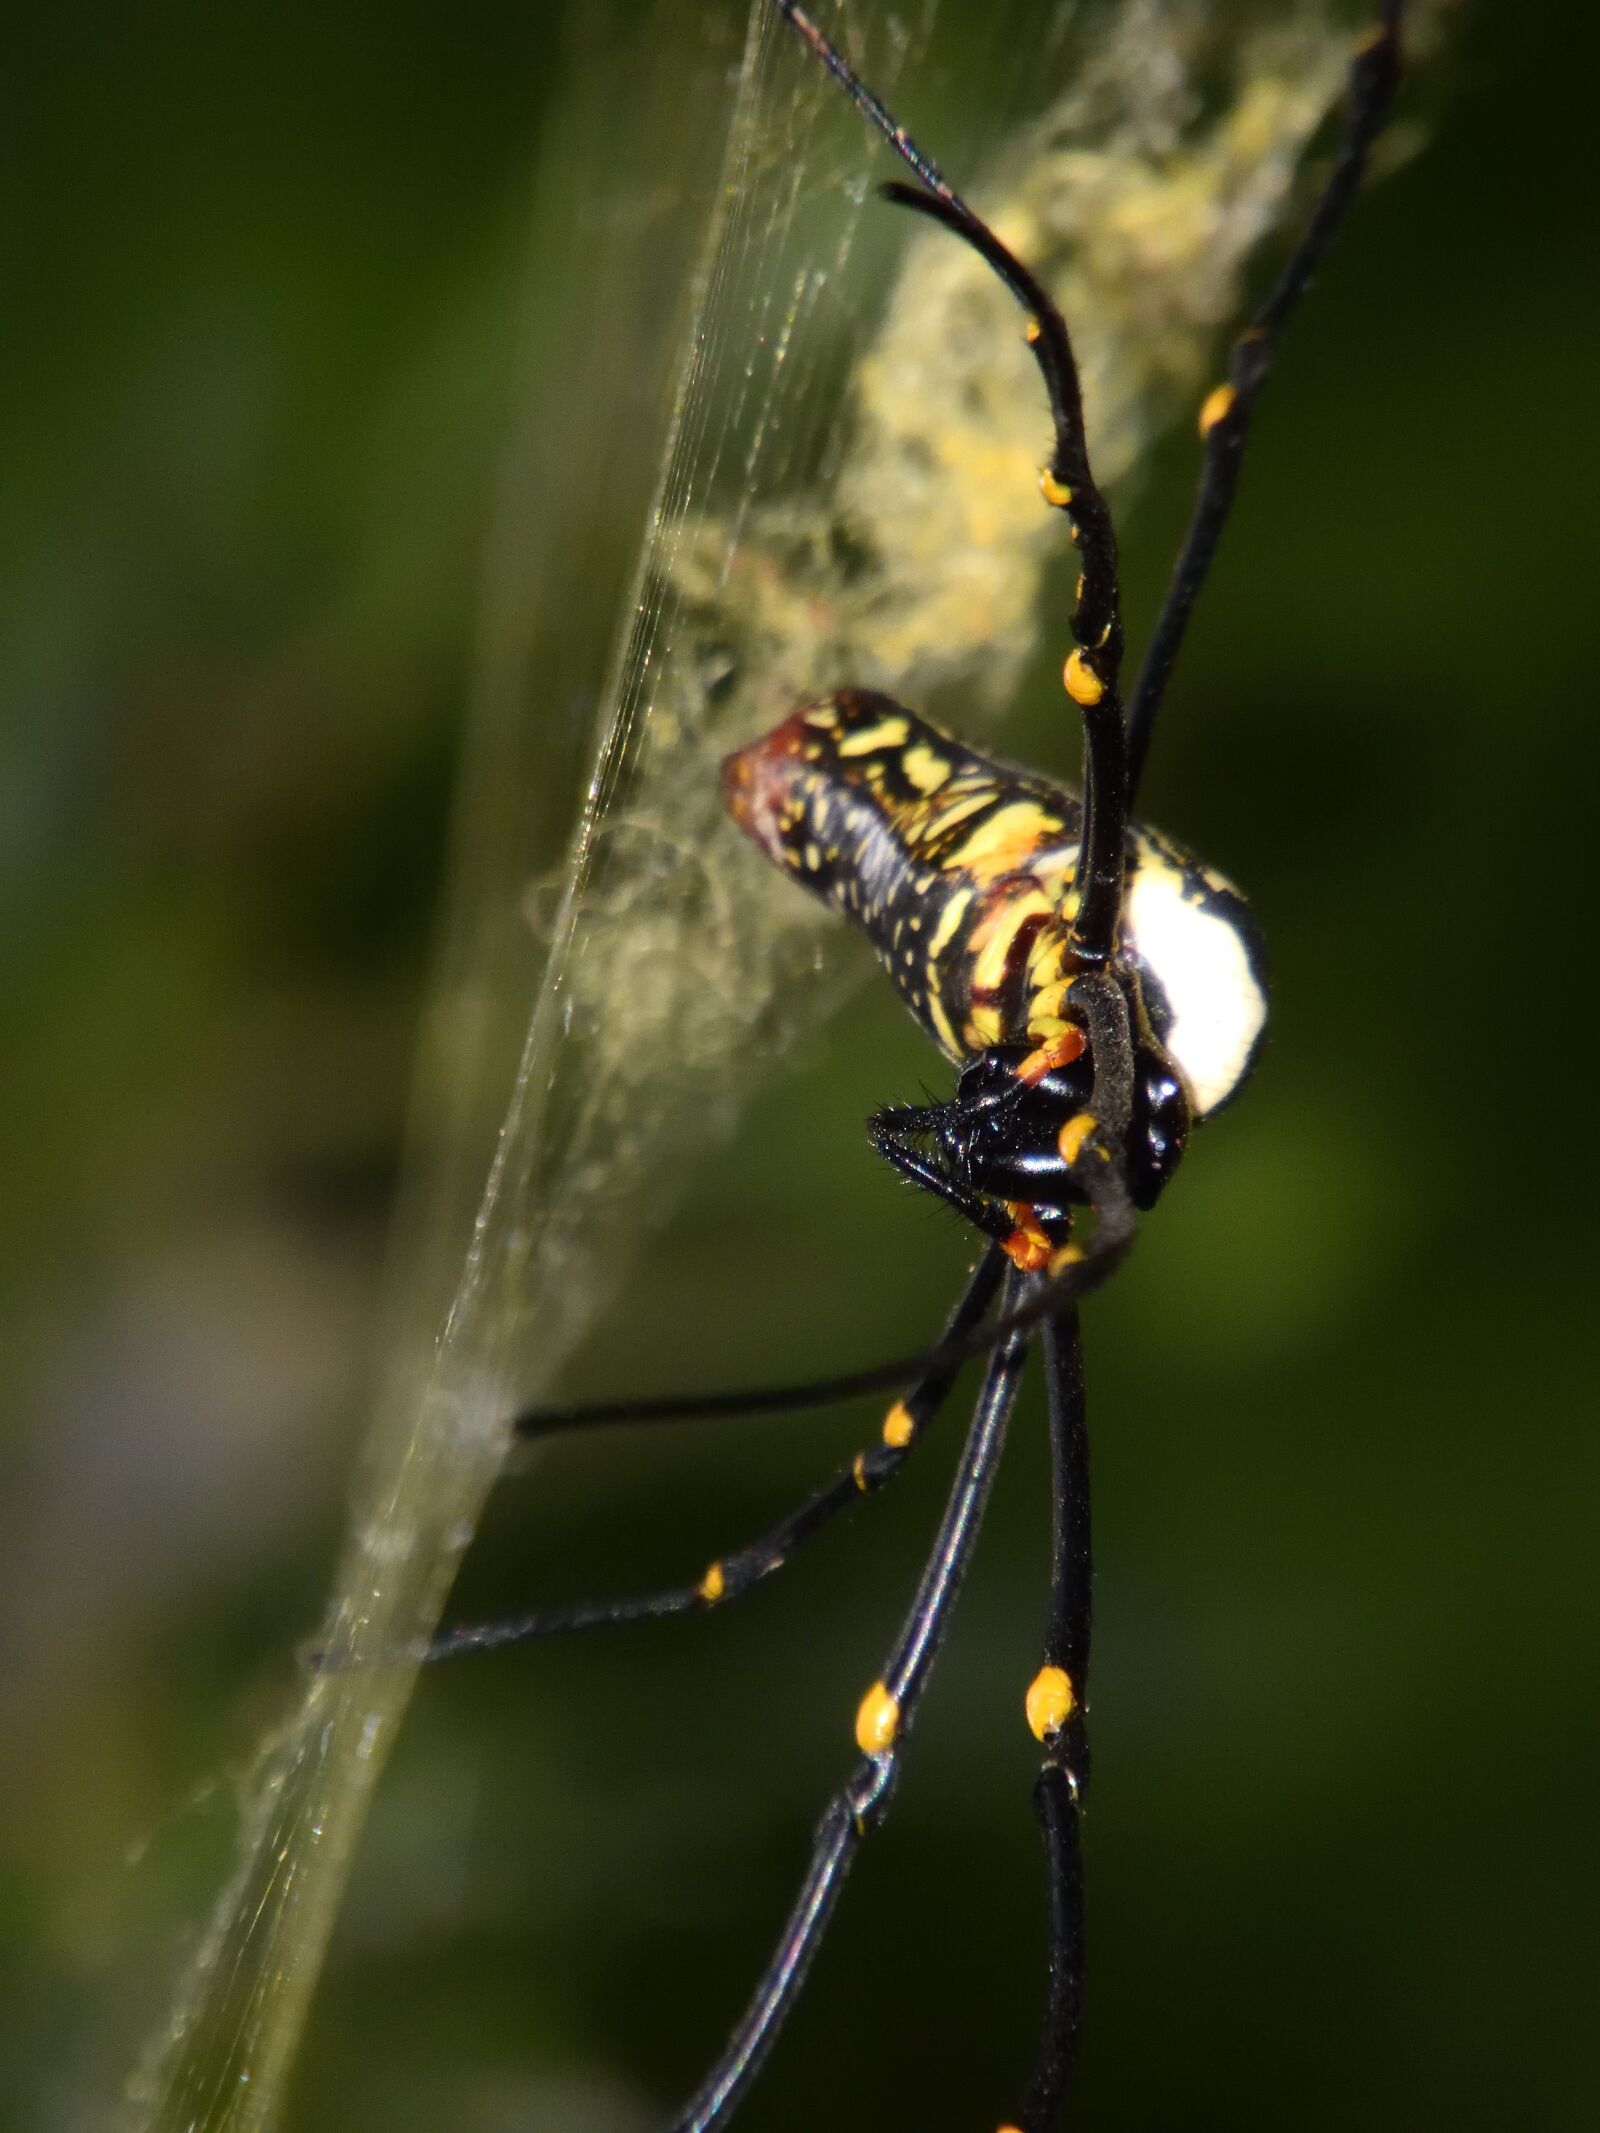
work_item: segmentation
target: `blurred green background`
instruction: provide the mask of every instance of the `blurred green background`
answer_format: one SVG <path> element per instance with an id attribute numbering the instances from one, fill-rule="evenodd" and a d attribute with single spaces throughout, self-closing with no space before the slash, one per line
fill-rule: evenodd
<path id="1" fill-rule="evenodd" d="M 635 213 L 663 234 L 614 421 L 646 449 L 665 389 L 682 204 L 630 170 L 627 101 L 643 6 L 206 10 L 38 10 L 19 32 L 4 166 L 3 795 L 5 1416 L 0 1595 L 0 2116 L 43 2129 L 101 2125 L 229 1860 L 229 1781 L 289 1693 L 294 1645 L 318 1620 L 372 1358 L 377 1289 L 463 716 L 484 659 L 486 557 L 506 569 L 507 473 L 568 353 L 562 306 L 588 212 Z M 1148 808 L 1252 888 L 1274 951 L 1275 1038 L 1248 1101 L 1208 1136 L 1089 1329 L 1100 1568 L 1085 2127 L 1575 2127 L 1594 2123 L 1596 1602 L 1587 995 L 1592 974 L 1594 346 L 1588 25 L 1554 1 L 1463 14 L 1433 102 L 1436 140 L 1368 202 L 1292 342 L 1150 781 Z M 648 2127 L 702 2072 L 767 1949 L 938 1505 L 938 1451 L 895 1494 L 726 1617 L 444 1668 L 424 1683 L 370 1828 L 284 2123 L 300 2133 Z M 890 1830 L 866 1857 L 804 2006 L 747 2113 L 752 2128 L 991 2125 L 1015 2096 L 1039 2001 L 1039 1868 L 1020 1706 L 1043 1607 L 1043 1452 L 1029 1406 Z M 896 1004 L 877 988 L 754 1103 L 570 1378 L 576 1392 L 734 1382 L 915 1344 L 945 1307 L 965 1246 L 872 1164 L 859 1120 L 938 1072 Z M 452 1612 L 473 1616 L 675 1576 L 745 1536 L 856 1445 L 874 1412 L 569 1447 L 499 1495 Z M 650 483 L 609 469 L 552 504 L 590 586 L 530 681 L 586 676 L 555 703 L 533 806 L 561 822 Z M 1183 513 L 1194 450 L 1180 435 L 1161 447 L 1124 534 L 1136 641 Z M 736 61 L 743 11 L 712 3 L 675 17 L 698 65 Z M 923 133 L 964 94 L 955 20 L 918 95 Z M 1043 679 L 1006 746 L 1059 761 L 1059 713 Z M 598 133 L 573 98 L 611 51 L 618 104 Z"/>

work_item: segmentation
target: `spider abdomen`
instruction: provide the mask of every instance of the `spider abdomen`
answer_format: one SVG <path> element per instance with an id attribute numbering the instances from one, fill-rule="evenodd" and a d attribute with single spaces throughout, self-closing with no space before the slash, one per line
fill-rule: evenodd
<path id="1" fill-rule="evenodd" d="M 769 857 L 863 930 L 908 1006 L 947 1055 L 958 1065 L 1001 1043 L 1047 1044 L 1064 1030 L 1082 808 L 1076 791 L 981 755 L 881 694 L 845 689 L 805 707 L 723 764 L 724 795 L 731 814 Z M 1266 1017 L 1261 941 L 1246 904 L 1231 884 L 1160 834 L 1136 825 L 1129 833 L 1126 897 L 1117 953 L 1139 978 L 1154 1034 L 1184 1078 L 1194 1117 L 1203 1117 L 1236 1092 L 1254 1059 Z"/>

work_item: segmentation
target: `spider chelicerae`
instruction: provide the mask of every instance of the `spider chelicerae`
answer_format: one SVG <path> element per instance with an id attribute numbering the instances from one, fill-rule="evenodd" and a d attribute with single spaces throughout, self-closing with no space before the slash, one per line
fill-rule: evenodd
<path id="1" fill-rule="evenodd" d="M 842 685 L 728 758 L 721 774 L 729 814 L 768 857 L 863 930 L 908 1006 L 958 1071 L 949 1099 L 881 1110 L 868 1123 L 873 1146 L 896 1170 L 958 1211 L 987 1242 L 938 1342 L 924 1353 L 801 1386 L 545 1409 L 518 1418 L 524 1437 L 612 1423 L 797 1409 L 881 1389 L 895 1392 L 876 1442 L 769 1531 L 678 1587 L 445 1633 L 429 1656 L 714 1608 L 754 1586 L 848 1505 L 900 1472 L 971 1357 L 986 1357 L 982 1386 L 939 1528 L 902 1630 L 856 1712 L 857 1762 L 817 1823 L 810 1865 L 776 1949 L 723 2053 L 671 2125 L 674 2133 L 710 2133 L 742 2099 L 800 1988 L 861 1842 L 885 1817 L 907 1739 L 973 1550 L 1030 1350 L 1042 1351 L 1051 1457 L 1050 1601 L 1040 1660 L 1023 1702 L 1043 1757 L 1035 1789 L 1049 1876 L 1046 2015 L 1034 2065 L 1003 2133 L 1044 2133 L 1059 2122 L 1074 2066 L 1084 1972 L 1081 1818 L 1090 1771 L 1086 1722 L 1092 1596 L 1087 1447 L 1078 1303 L 1116 1268 L 1180 1159 L 1191 1129 L 1234 1096 L 1249 1072 L 1267 1017 L 1261 949 L 1247 906 L 1230 883 L 1131 814 L 1157 713 L 1231 507 L 1251 419 L 1283 331 L 1350 207 L 1399 78 L 1401 0 L 1388 0 L 1353 54 L 1343 139 L 1304 233 L 1199 411 L 1204 462 L 1190 524 L 1134 684 L 1125 697 L 1115 527 L 1092 473 L 1070 332 L 1046 290 L 966 204 L 799 6 L 770 1 L 914 175 L 882 195 L 936 222 L 980 256 L 1019 303 L 1049 403 L 1054 439 L 1038 480 L 1045 504 L 1062 512 L 1081 561 L 1063 681 L 1084 733 L 1081 791 L 983 757 L 884 695 Z"/>

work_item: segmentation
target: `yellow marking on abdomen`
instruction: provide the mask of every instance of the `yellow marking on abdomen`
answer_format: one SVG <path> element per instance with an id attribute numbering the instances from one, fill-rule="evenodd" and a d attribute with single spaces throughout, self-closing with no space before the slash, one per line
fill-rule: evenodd
<path id="1" fill-rule="evenodd" d="M 963 1053 L 963 1045 L 948 1015 L 936 994 L 930 993 L 927 1000 L 927 1012 L 939 1042 L 952 1058 L 959 1059 Z"/>
<path id="2" fill-rule="evenodd" d="M 1077 1699 L 1070 1675 L 1060 1666 L 1048 1665 L 1040 1670 L 1028 1687 L 1025 1698 L 1025 1714 L 1030 1729 L 1039 1741 L 1044 1742 L 1061 1729 L 1076 1707 Z"/>
<path id="3" fill-rule="evenodd" d="M 902 747 L 909 735 L 909 723 L 904 717 L 890 717 L 873 726 L 853 733 L 836 743 L 836 753 L 840 756 L 855 756 Z"/>
<path id="4" fill-rule="evenodd" d="M 957 931 L 973 899 L 973 892 L 969 889 L 963 889 L 954 893 L 947 902 L 928 946 L 930 963 L 939 956 Z"/>
<path id="5" fill-rule="evenodd" d="M 930 794 L 940 789 L 953 776 L 953 765 L 925 743 L 920 743 L 904 751 L 900 766 L 908 782 L 920 792 Z"/>
<path id="6" fill-rule="evenodd" d="M 948 804 L 931 811 L 925 836 L 919 842 L 935 836 L 943 836 L 970 816 L 991 806 L 996 796 L 991 788 L 962 798 L 954 798 Z M 944 864 L 947 868 L 952 863 L 947 860 Z"/>
<path id="7" fill-rule="evenodd" d="M 1050 915 L 1054 903 L 1040 890 L 1033 890 L 1007 902 L 987 915 L 975 931 L 969 946 L 974 953 L 972 984 L 975 991 L 995 991 L 1005 978 L 1018 931 L 1029 918 Z"/>
<path id="8" fill-rule="evenodd" d="M 1063 825 L 1031 801 L 1016 801 L 998 810 L 989 820 L 978 826 L 945 864 L 970 872 L 981 884 L 1005 873 L 1020 870 L 1043 844 L 1056 840 Z"/>

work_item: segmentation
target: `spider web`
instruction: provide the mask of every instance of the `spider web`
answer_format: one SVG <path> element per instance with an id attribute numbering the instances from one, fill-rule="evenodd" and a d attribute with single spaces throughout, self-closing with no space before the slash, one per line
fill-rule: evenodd
<path id="1" fill-rule="evenodd" d="M 883 688 L 922 708 L 950 699 L 972 733 L 1006 709 L 1041 630 L 1040 581 L 1061 531 L 1033 490 L 1048 424 L 1014 309 L 979 262 L 945 236 L 865 203 L 890 159 L 760 0 L 720 44 L 699 0 L 655 0 L 629 43 L 626 132 L 617 133 L 617 44 L 570 13 L 570 99 L 545 148 L 540 186 L 576 171 L 615 212 L 536 236 L 529 282 L 568 292 L 570 402 L 539 408 L 509 448 L 506 493 L 490 556 L 480 694 L 458 802 L 455 877 L 422 1059 L 408 1185 L 394 1244 L 385 1368 L 323 1641 L 339 1664 L 303 1679 L 298 1704 L 242 1782 L 236 1867 L 126 2100 L 127 2128 L 239 2133 L 266 2124 L 281 2095 L 369 1797 L 408 1699 L 415 1666 L 395 1658 L 429 1635 L 505 1451 L 504 1417 L 544 1388 L 623 1277 L 644 1217 L 732 1123 L 738 1097 L 844 994 L 851 972 L 823 953 L 827 915 L 762 864 L 721 818 L 718 757 L 838 682 Z M 1161 423 L 1197 402 L 1258 242 L 1286 217 L 1304 148 L 1342 89 L 1349 23 L 1326 4 L 1059 6 L 999 0 L 974 24 L 931 0 L 900 17 L 858 0 L 817 12 L 891 104 L 912 83 L 920 131 L 970 199 L 1058 293 L 1077 342 L 1098 477 L 1115 487 Z M 683 279 L 673 396 L 650 407 L 661 469 L 607 682 L 544 656 L 585 549 L 583 514 L 645 501 L 636 470 L 605 457 L 609 409 L 626 448 L 628 383 L 661 319 L 662 219 L 700 241 L 699 268 Z M 563 818 L 561 764 L 588 751 L 577 824 Z M 939 119 L 934 91 L 958 36 L 962 98 Z M 715 116 L 691 139 L 682 111 Z"/>

